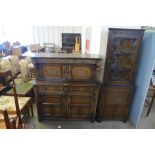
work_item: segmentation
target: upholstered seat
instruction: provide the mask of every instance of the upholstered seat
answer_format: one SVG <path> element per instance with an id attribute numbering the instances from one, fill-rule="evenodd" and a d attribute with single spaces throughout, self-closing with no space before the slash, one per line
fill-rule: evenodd
<path id="1" fill-rule="evenodd" d="M 7 128 L 5 123 L 5 119 L 3 114 L 0 114 L 0 129 L 6 129 Z M 17 120 L 15 119 L 17 119 L 17 115 L 15 114 L 9 114 L 8 118 L 9 117 L 11 119 Z"/>
<path id="2" fill-rule="evenodd" d="M 9 111 L 7 112 L 14 114 L 16 110 L 14 98 L 14 96 L 2 96 L 4 95 L 0 96 L 0 110 L 4 109 L 5 108 Z M 20 111 L 24 108 L 31 99 L 30 97 L 18 97 L 18 100 Z"/>
<path id="3" fill-rule="evenodd" d="M 1 114 L 5 111 L 2 109 L 7 109 L 7 116 L 9 119 L 16 120 L 17 126 L 16 124 L 17 129 L 18 127 L 23 128 L 23 121 L 22 121 L 24 117 L 24 112 L 22 115 L 22 110 L 27 109 L 29 105 L 30 102 L 31 104 L 31 98 L 29 97 L 17 97 L 17 94 L 14 98 L 14 96 L 0 96 L 0 129 L 4 129 L 9 127 L 6 127 L 6 122 L 3 114 Z M 28 113 L 29 115 L 29 110 Z M 20 127 L 19 125 L 20 123 Z"/>

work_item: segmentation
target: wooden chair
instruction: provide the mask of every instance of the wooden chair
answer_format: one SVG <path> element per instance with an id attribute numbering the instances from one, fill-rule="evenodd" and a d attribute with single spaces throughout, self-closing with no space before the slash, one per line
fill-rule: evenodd
<path id="1" fill-rule="evenodd" d="M 10 128 L 25 128 L 24 116 L 25 116 L 25 111 L 28 113 L 26 113 L 29 117 L 30 114 L 28 109 L 30 104 L 31 104 L 31 98 L 29 97 L 17 97 L 16 91 L 16 87 L 13 85 L 14 96 L 0 96 L 0 113 L 0 128 L 5 128 L 3 127 Z M 1 110 L 3 109 L 2 106 L 5 106 L 5 109 L 7 109 L 7 111 L 5 110 Z M 5 104 L 5 101 L 8 101 L 8 103 L 6 102 Z M 3 105 L 2 103 L 3 101 Z M 2 114 L 3 112 L 3 116 Z M 11 118 L 11 122 L 10 120 Z"/>
<path id="2" fill-rule="evenodd" d="M 13 78 L 12 75 L 11 71 L 10 70 L 6 72 L 5 71 L 3 76 L 7 79 L 8 76 L 9 78 L 10 76 L 9 81 L 6 80 L 6 86 L 7 86 L 13 89 L 13 94 L 11 96 L 3 95 L 0 96 L 0 114 L 1 112 L 0 118 L 0 122 L 4 122 L 4 117 L 2 115 L 4 107 L 5 108 L 6 108 L 10 116 L 8 117 L 11 118 L 17 118 L 17 128 L 22 128 L 23 126 L 23 121 L 25 117 L 26 116 L 30 116 L 30 112 L 29 109 L 31 109 L 31 114 L 33 117 L 33 112 L 32 101 L 31 97 L 24 97 L 18 96 L 16 89 L 15 83 Z M 12 79 L 12 86 L 10 83 L 10 79 Z"/>
<path id="3" fill-rule="evenodd" d="M 9 118 L 9 116 L 6 108 L 4 111 L 3 109 L 3 115 L 4 119 L 3 124 L 1 121 L 0 126 L 1 124 L 0 128 L 12 129 L 16 129 L 16 120 L 18 119 L 14 118 Z"/>
<path id="4" fill-rule="evenodd" d="M 152 106 L 154 102 L 155 96 L 155 85 L 154 87 L 150 81 L 150 85 L 148 90 L 147 97 L 146 97 L 144 106 L 147 107 L 148 107 L 148 109 L 146 115 L 147 116 L 149 116 Z"/>

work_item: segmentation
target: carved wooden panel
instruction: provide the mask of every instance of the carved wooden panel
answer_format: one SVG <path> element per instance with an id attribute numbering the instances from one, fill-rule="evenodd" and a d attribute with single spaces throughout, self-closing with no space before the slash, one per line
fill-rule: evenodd
<path id="1" fill-rule="evenodd" d="M 129 38 L 115 37 L 117 38 L 113 38 L 112 43 L 113 47 L 112 45 L 112 49 L 113 53 L 126 54 L 128 53 L 137 54 L 137 50 L 139 46 L 139 40 L 136 38 Z"/>
<path id="2" fill-rule="evenodd" d="M 124 70 L 126 69 L 122 70 L 112 70 L 111 68 L 111 74 L 109 76 L 109 80 L 111 81 L 124 82 L 126 81 L 129 82 L 133 80 L 132 72 L 133 74 L 132 70 Z"/>
<path id="3" fill-rule="evenodd" d="M 75 94 L 77 95 L 69 95 L 68 98 L 68 113 L 69 117 L 88 117 L 88 116 L 90 117 L 93 111 L 93 103 L 92 96 L 88 95 L 81 95 Z"/>
<path id="4" fill-rule="evenodd" d="M 63 79 L 61 80 L 65 79 L 66 73 L 65 75 L 66 67 L 66 66 L 59 64 L 56 65 L 52 64 L 39 64 L 37 67 L 37 78 L 38 80 L 43 79 L 52 80 Z"/>
<path id="5" fill-rule="evenodd" d="M 129 105 L 131 102 L 132 92 L 133 88 L 132 87 L 128 87 L 111 86 L 103 88 L 103 92 L 102 94 L 104 105 Z"/>
<path id="6" fill-rule="evenodd" d="M 48 117 L 48 116 L 51 117 L 64 117 L 63 114 L 63 110 L 61 106 L 55 105 L 55 106 L 48 104 L 44 105 L 43 104 L 41 111 L 41 113 L 40 114 L 45 116 Z"/>
<path id="7" fill-rule="evenodd" d="M 107 50 L 107 55 L 105 69 L 104 79 L 108 84 L 108 82 L 113 83 L 121 84 L 126 83 L 133 83 L 135 76 L 136 71 L 138 62 L 139 54 L 142 42 L 143 34 L 144 33 L 143 30 L 123 29 L 110 29 L 109 32 Z"/>
<path id="8" fill-rule="evenodd" d="M 69 76 L 70 80 L 77 81 L 84 81 L 91 80 L 95 80 L 96 75 L 95 72 L 95 65 L 84 65 L 86 64 L 80 65 L 80 64 L 78 65 L 70 65 L 69 70 L 69 74 L 70 72 Z"/>
<path id="9" fill-rule="evenodd" d="M 101 94 L 100 95 L 100 100 L 98 108 L 98 113 L 100 118 L 109 118 L 109 117 L 114 119 L 117 118 L 121 118 L 121 117 L 125 119 L 128 117 L 128 113 L 132 100 L 133 87 L 131 86 L 105 86 L 103 89 Z"/>
<path id="10" fill-rule="evenodd" d="M 54 95 L 50 94 L 50 95 L 45 94 L 45 95 L 40 94 L 39 96 L 40 106 L 40 114 L 43 115 L 53 117 L 64 117 L 65 115 L 65 100 L 63 95 Z"/>
<path id="11" fill-rule="evenodd" d="M 82 105 L 84 106 L 78 105 L 71 105 L 69 111 L 70 109 L 69 114 L 69 116 L 72 118 L 85 118 L 83 117 L 90 118 L 91 116 L 91 107 L 88 105 Z"/>
<path id="12" fill-rule="evenodd" d="M 114 106 L 108 105 L 104 105 L 103 108 L 103 112 L 102 117 L 106 119 L 108 118 L 111 119 L 111 118 L 114 119 L 127 119 L 128 117 L 129 110 L 129 106 L 125 106 L 121 105 L 122 106 L 114 105 L 116 106 L 112 105 Z"/>
<path id="13" fill-rule="evenodd" d="M 44 63 L 36 65 L 37 73 L 37 78 L 38 80 L 42 80 L 46 79 L 48 80 L 71 81 L 95 81 L 99 80 L 97 78 L 98 75 L 97 74 L 96 65 L 94 64 L 60 64 L 49 64 Z M 98 69 L 99 71 L 99 68 Z"/>
<path id="14" fill-rule="evenodd" d="M 125 69 L 123 68 L 127 69 L 131 69 L 134 68 L 136 63 L 137 63 L 136 60 L 137 56 L 136 58 L 136 55 L 124 55 L 118 54 L 120 55 L 112 55 L 110 60 L 109 58 L 109 63 L 110 67 L 109 65 L 110 68 L 119 69 Z"/>

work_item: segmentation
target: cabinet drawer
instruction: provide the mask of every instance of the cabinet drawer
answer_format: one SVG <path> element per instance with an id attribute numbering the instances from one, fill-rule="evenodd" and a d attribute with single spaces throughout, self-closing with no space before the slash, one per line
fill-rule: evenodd
<path id="1" fill-rule="evenodd" d="M 97 89 L 96 87 L 90 86 L 73 86 L 69 87 L 69 92 L 76 93 L 77 92 L 81 93 L 79 92 L 86 93 L 84 92 L 88 93 L 90 92 L 91 93 L 95 93 Z"/>
<path id="2" fill-rule="evenodd" d="M 57 92 L 63 92 L 63 86 L 62 86 L 56 85 L 58 86 L 39 86 L 36 88 L 40 91 L 38 92 L 44 91 Z"/>

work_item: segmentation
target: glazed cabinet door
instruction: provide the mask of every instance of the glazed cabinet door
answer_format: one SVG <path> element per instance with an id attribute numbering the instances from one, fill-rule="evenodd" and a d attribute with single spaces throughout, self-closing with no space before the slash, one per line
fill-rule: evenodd
<path id="1" fill-rule="evenodd" d="M 128 113 L 130 108 L 132 96 L 133 91 L 133 87 L 124 87 L 118 86 L 120 87 L 112 86 L 106 86 L 108 87 L 104 87 L 100 95 L 100 99 L 98 109 L 98 114 L 99 118 L 106 119 L 127 119 L 128 117 Z"/>
<path id="2" fill-rule="evenodd" d="M 64 80 L 67 78 L 67 66 L 63 64 L 57 64 L 43 63 L 39 63 L 41 64 L 36 64 L 36 74 L 37 80 L 47 80 L 51 81 L 55 80 L 59 81 Z"/>
<path id="3" fill-rule="evenodd" d="M 108 42 L 107 49 L 107 55 L 105 71 L 104 78 L 105 81 L 111 83 L 111 84 L 118 83 L 116 84 L 125 83 L 131 83 L 134 81 L 139 55 L 143 37 L 143 30 L 139 30 L 117 29 L 110 29 L 109 32 Z"/>

